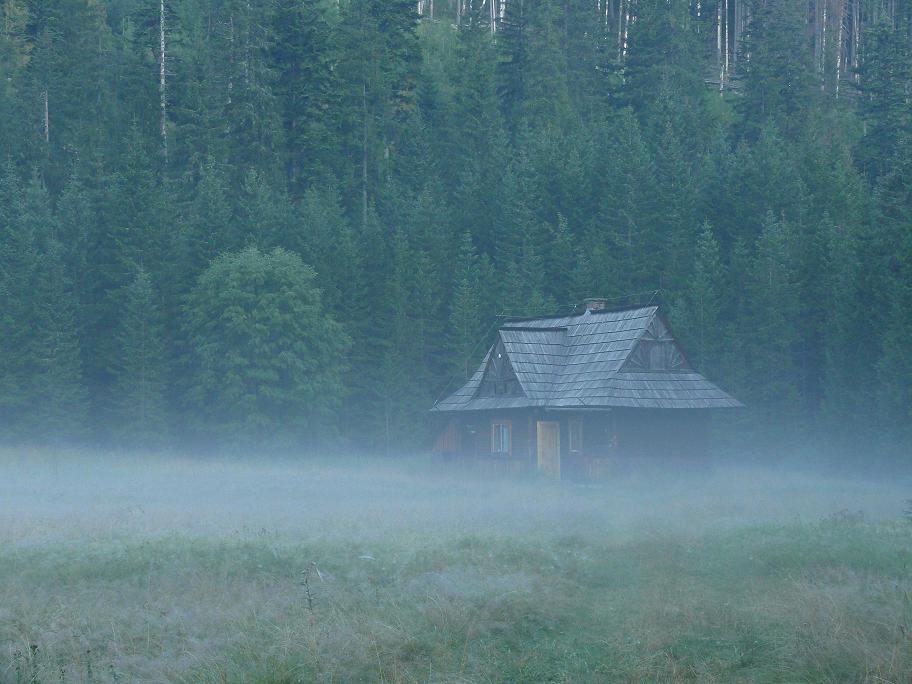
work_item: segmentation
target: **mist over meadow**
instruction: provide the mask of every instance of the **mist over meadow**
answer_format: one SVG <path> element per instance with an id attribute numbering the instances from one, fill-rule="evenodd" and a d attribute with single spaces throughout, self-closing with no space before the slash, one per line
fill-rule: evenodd
<path id="1" fill-rule="evenodd" d="M 308 460 L 214 459 L 126 453 L 5 451 L 0 460 L 0 619 L 0 681 L 117 682 L 506 681 L 903 681 L 912 669 L 909 644 L 912 524 L 903 518 L 910 478 L 842 476 L 808 467 L 770 469 L 743 463 L 694 473 L 651 470 L 597 485 L 574 485 L 543 479 L 488 479 L 429 465 L 426 459 L 367 460 L 337 455 Z"/>

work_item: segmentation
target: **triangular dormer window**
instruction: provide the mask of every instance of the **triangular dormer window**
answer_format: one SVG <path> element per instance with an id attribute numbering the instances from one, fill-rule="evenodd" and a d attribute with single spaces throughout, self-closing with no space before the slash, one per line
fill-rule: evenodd
<path id="1" fill-rule="evenodd" d="M 477 393 L 478 397 L 519 397 L 524 395 L 505 349 L 502 339 L 498 339 L 492 351 Z"/>
<path id="2" fill-rule="evenodd" d="M 685 370 L 689 369 L 687 361 L 670 332 L 657 315 L 652 320 L 639 341 L 630 354 L 622 370 L 641 371 L 662 371 Z"/>

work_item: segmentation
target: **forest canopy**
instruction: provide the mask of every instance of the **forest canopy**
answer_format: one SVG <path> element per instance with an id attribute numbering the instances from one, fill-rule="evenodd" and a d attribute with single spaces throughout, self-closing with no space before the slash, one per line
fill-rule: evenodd
<path id="1" fill-rule="evenodd" d="M 0 437 L 7 442 L 59 441 L 143 445 L 278 434 L 284 445 L 336 438 L 364 448 L 426 444 L 432 402 L 478 365 L 493 327 L 503 316 L 566 312 L 587 296 L 659 302 L 696 367 L 748 405 L 736 420 L 740 437 L 755 443 L 783 436 L 827 437 L 835 444 L 909 445 L 912 405 L 912 4 L 889 0 L 123 0 L 3 0 L 0 51 Z"/>

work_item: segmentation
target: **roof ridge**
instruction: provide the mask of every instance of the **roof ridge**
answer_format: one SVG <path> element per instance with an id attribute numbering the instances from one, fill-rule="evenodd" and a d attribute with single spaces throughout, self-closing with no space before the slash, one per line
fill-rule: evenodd
<path id="1" fill-rule="evenodd" d="M 588 310 L 589 313 L 595 316 L 614 313 L 620 313 L 630 311 L 643 310 L 651 308 L 657 309 L 660 307 L 656 304 L 648 304 L 644 305 L 640 304 L 641 305 L 632 305 L 618 308 L 604 309 Z"/>
<path id="2" fill-rule="evenodd" d="M 509 323 L 514 322 L 533 321 L 555 319 L 561 319 L 577 317 L 582 314 L 575 314 L 571 312 L 567 314 L 554 314 L 534 316 L 527 316 L 523 317 L 517 316 L 504 316 L 504 320 Z"/>
<path id="3" fill-rule="evenodd" d="M 566 326 L 556 326 L 552 327 L 532 326 L 527 327 L 519 326 L 502 326 L 497 330 L 502 331 L 515 331 L 538 332 L 566 332 L 569 328 Z"/>

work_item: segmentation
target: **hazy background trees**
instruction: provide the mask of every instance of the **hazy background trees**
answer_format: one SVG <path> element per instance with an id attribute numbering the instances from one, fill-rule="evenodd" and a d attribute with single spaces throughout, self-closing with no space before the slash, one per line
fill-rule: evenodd
<path id="1" fill-rule="evenodd" d="M 586 295 L 621 296 L 657 290 L 694 364 L 748 403 L 737 430 L 756 444 L 784 436 L 838 436 L 838 443 L 908 444 L 912 408 L 912 9 L 888 0 L 500 0 L 420 3 L 402 0 L 255 0 L 3 0 L 0 34 L 0 428 L 4 440 L 79 440 L 128 443 L 179 443 L 194 437 L 277 434 L 286 444 L 336 436 L 368 449 L 423 444 L 429 433 L 423 410 L 477 364 L 496 316 L 566 311 Z"/>

